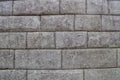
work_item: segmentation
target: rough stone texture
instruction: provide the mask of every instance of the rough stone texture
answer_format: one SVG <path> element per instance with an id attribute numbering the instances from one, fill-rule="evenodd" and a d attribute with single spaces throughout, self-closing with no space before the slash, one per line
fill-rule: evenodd
<path id="1" fill-rule="evenodd" d="M 120 33 L 118 32 L 89 32 L 88 35 L 88 47 L 120 47 Z"/>
<path id="2" fill-rule="evenodd" d="M 60 7 L 60 12 L 63 13 L 79 13 L 84 14 L 85 12 L 86 5 L 84 4 L 86 4 L 86 0 L 61 0 Z"/>
<path id="3" fill-rule="evenodd" d="M 15 67 L 18 68 L 33 69 L 57 69 L 61 67 L 61 51 L 59 50 L 19 50 L 15 51 L 15 59 L 16 59 L 15 63 Z"/>
<path id="4" fill-rule="evenodd" d="M 0 30 L 3 31 L 38 31 L 40 27 L 40 17 L 38 16 L 0 16 Z"/>
<path id="5" fill-rule="evenodd" d="M 90 14 L 107 14 L 108 12 L 108 5 L 107 0 L 87 0 L 87 13 Z"/>
<path id="6" fill-rule="evenodd" d="M 13 68 L 13 64 L 14 60 L 13 61 L 14 57 L 14 51 L 12 50 L 0 50 L 0 68 Z"/>
<path id="7" fill-rule="evenodd" d="M 84 48 L 88 45 L 86 43 L 87 41 L 87 33 L 85 32 L 57 32 L 56 35 L 56 47 L 59 48 Z"/>
<path id="8" fill-rule="evenodd" d="M 118 66 L 120 66 L 120 49 L 118 49 Z"/>
<path id="9" fill-rule="evenodd" d="M 101 23 L 101 17 L 98 15 L 77 15 L 75 19 L 75 30 L 100 30 L 101 29 L 101 25 L 102 21 Z"/>
<path id="10" fill-rule="evenodd" d="M 63 50 L 62 53 L 63 58 L 62 63 L 63 61 L 62 66 L 64 68 L 96 68 L 111 67 L 116 67 L 116 53 L 117 53 L 115 49 L 86 49 L 88 50 L 84 49 L 80 49 L 82 50 Z"/>
<path id="11" fill-rule="evenodd" d="M 110 14 L 120 14 L 120 1 L 119 0 L 117 1 L 109 1 L 109 6 Z"/>
<path id="12" fill-rule="evenodd" d="M 102 30 L 120 30 L 120 16 L 102 16 Z"/>
<path id="13" fill-rule="evenodd" d="M 38 71 L 40 70 L 29 70 L 28 73 L 28 80 L 83 80 L 83 71 L 81 70 L 53 70 L 55 71 L 49 70 L 44 70 Z"/>
<path id="14" fill-rule="evenodd" d="M 0 3 L 0 15 L 12 15 L 12 1 L 3 1 L 1 2 Z"/>
<path id="15" fill-rule="evenodd" d="M 28 46 L 26 47 L 31 48 L 54 48 L 55 47 L 54 34 L 53 32 L 36 32 L 30 33 L 29 31 L 27 38 L 27 44 Z"/>
<path id="16" fill-rule="evenodd" d="M 71 30 L 75 29 L 73 27 L 74 20 L 74 16 L 70 15 L 66 15 L 62 16 L 64 15 L 61 15 L 57 16 L 42 16 L 41 19 L 41 28 L 40 26 L 41 29 L 39 30 L 44 31 L 60 31 Z"/>
<path id="17" fill-rule="evenodd" d="M 15 14 L 58 14 L 59 12 L 59 0 L 26 0 L 22 1 L 14 1 L 14 5 L 13 12 Z"/>
<path id="18" fill-rule="evenodd" d="M 26 80 L 26 71 L 24 70 L 0 70 L 0 80 Z"/>
<path id="19" fill-rule="evenodd" d="M 85 70 L 85 80 L 119 80 L 120 78 L 120 69 L 115 68 L 117 69 L 113 68 L 110 68 L 112 69 L 90 69 L 92 70 L 89 69 Z"/>

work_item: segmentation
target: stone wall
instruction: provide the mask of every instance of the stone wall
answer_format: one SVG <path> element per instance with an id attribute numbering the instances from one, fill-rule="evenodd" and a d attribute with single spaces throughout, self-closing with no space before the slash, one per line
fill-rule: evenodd
<path id="1" fill-rule="evenodd" d="M 6 1 L 0 1 L 0 80 L 120 80 L 120 68 L 119 70 L 120 64 L 120 26 L 120 0 L 16 0 L 12 1 L 12 0 Z"/>

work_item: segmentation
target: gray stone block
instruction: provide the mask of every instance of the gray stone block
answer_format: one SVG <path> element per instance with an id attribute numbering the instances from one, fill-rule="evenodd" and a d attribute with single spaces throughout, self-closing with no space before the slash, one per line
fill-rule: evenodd
<path id="1" fill-rule="evenodd" d="M 40 26 L 41 29 L 39 30 L 44 31 L 60 31 L 71 30 L 75 29 L 73 28 L 74 26 L 73 27 L 74 20 L 74 16 L 70 15 L 60 15 L 58 16 L 42 16 L 41 19 L 41 28 Z"/>
<path id="2" fill-rule="evenodd" d="M 16 68 L 27 69 L 57 69 L 61 68 L 61 51 L 59 50 L 16 50 L 15 53 L 15 60 L 16 58 L 15 62 L 15 66 Z"/>
<path id="3" fill-rule="evenodd" d="M 85 32 L 56 32 L 56 47 L 59 48 L 85 48 L 87 45 L 87 33 Z"/>
<path id="4" fill-rule="evenodd" d="M 28 46 L 26 47 L 31 48 L 55 48 L 54 34 L 53 32 L 34 32 L 30 33 L 29 31 L 27 38 L 27 44 Z"/>
<path id="5" fill-rule="evenodd" d="M 83 80 L 83 71 L 81 70 L 40 70 L 42 71 L 36 70 L 29 70 L 28 73 L 28 80 Z"/>
<path id="6" fill-rule="evenodd" d="M 116 67 L 116 56 L 117 52 L 116 51 L 118 50 L 112 49 L 86 49 L 88 50 L 84 49 L 80 49 L 82 50 L 63 50 L 62 53 L 63 58 L 62 63 L 63 61 L 62 66 L 64 68 L 99 68 L 112 67 Z"/>
<path id="7" fill-rule="evenodd" d="M 120 49 L 118 49 L 118 65 L 120 68 Z"/>
<path id="8" fill-rule="evenodd" d="M 98 15 L 77 15 L 75 18 L 75 30 L 101 30 L 101 24 L 102 26 L 101 17 Z"/>

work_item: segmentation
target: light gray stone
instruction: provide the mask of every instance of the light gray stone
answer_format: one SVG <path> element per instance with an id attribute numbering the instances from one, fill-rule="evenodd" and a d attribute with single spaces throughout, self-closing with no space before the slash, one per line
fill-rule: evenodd
<path id="1" fill-rule="evenodd" d="M 27 38 L 27 42 L 28 46 L 26 47 L 31 48 L 55 48 L 54 34 L 53 32 L 34 32 L 30 33 L 29 31 Z"/>
<path id="2" fill-rule="evenodd" d="M 56 32 L 56 47 L 59 48 L 83 48 L 87 46 L 87 33 L 85 32 Z"/>
<path id="3" fill-rule="evenodd" d="M 120 30 L 120 16 L 102 16 L 102 30 Z"/>
<path id="4" fill-rule="evenodd" d="M 99 68 L 112 67 L 116 67 L 116 55 L 117 51 L 116 53 L 117 50 L 113 49 L 86 49 L 88 50 L 84 49 L 80 49 L 82 50 L 63 50 L 62 53 L 63 58 L 62 63 L 63 61 L 62 66 L 64 68 Z"/>
<path id="5" fill-rule="evenodd" d="M 40 70 L 42 71 L 36 70 L 29 70 L 28 73 L 28 80 L 83 80 L 83 70 Z"/>
<path id="6" fill-rule="evenodd" d="M 101 18 L 99 15 L 77 15 L 75 18 L 75 30 L 100 30 L 101 28 L 101 23 L 102 25 Z"/>
<path id="7" fill-rule="evenodd" d="M 89 32 L 88 35 L 88 47 L 120 47 L 120 33 L 118 32 Z"/>
<path id="8" fill-rule="evenodd" d="M 26 80 L 26 71 L 24 70 L 0 70 L 0 80 Z"/>
<path id="9" fill-rule="evenodd" d="M 13 13 L 16 14 L 58 14 L 59 12 L 59 0 L 23 0 L 25 1 L 22 0 L 20 1 L 14 1 Z"/>
<path id="10" fill-rule="evenodd" d="M 61 15 L 57 16 L 42 16 L 41 19 L 41 28 L 40 26 L 41 29 L 39 30 L 44 31 L 60 31 L 71 30 L 75 29 L 73 28 L 74 26 L 73 27 L 74 20 L 74 16 L 70 15 L 66 15 L 62 16 L 64 15 Z"/>
<path id="11" fill-rule="evenodd" d="M 61 0 L 60 7 L 60 12 L 63 13 L 75 13 L 73 14 L 78 13 L 84 14 L 85 12 L 85 7 L 86 9 L 85 3 L 86 5 L 86 0 Z"/>
<path id="12" fill-rule="evenodd" d="M 119 80 L 120 78 L 120 69 L 116 68 L 113 68 L 109 69 L 89 69 L 85 70 L 85 80 Z"/>
<path id="13" fill-rule="evenodd" d="M 27 69 L 56 69 L 61 68 L 61 51 L 59 50 L 16 50 L 15 53 L 15 59 L 16 59 L 15 63 L 15 67 L 17 68 L 21 68 L 24 69 L 22 68 Z"/>
<path id="14" fill-rule="evenodd" d="M 12 50 L 0 50 L 0 68 L 13 68 L 13 64 L 14 60 L 13 62 L 14 56 L 14 51 Z"/>
<path id="15" fill-rule="evenodd" d="M 107 14 L 108 12 L 108 4 L 107 0 L 87 0 L 87 13 L 90 14 Z"/>
<path id="16" fill-rule="evenodd" d="M 10 33 L 10 35 L 9 44 L 10 48 L 26 48 L 26 33 Z"/>
<path id="17" fill-rule="evenodd" d="M 12 15 L 12 1 L 1 1 L 0 4 L 0 15 Z"/>
<path id="18" fill-rule="evenodd" d="M 118 49 L 118 65 L 120 68 L 120 49 Z"/>
<path id="19" fill-rule="evenodd" d="M 120 1 L 119 0 L 117 1 L 109 1 L 109 6 L 110 14 L 120 14 Z"/>

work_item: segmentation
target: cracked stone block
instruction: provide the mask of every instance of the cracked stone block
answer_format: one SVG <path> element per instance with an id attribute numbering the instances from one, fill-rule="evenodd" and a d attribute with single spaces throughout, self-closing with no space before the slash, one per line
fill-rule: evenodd
<path id="1" fill-rule="evenodd" d="M 108 4 L 107 0 L 87 0 L 87 13 L 90 14 L 108 14 Z"/>
<path id="2" fill-rule="evenodd" d="M 60 15 L 58 16 L 41 16 L 41 25 L 40 30 L 43 31 L 60 31 L 71 30 L 75 29 L 73 27 L 74 20 L 74 16 L 70 15 L 66 15 L 62 16 L 64 15 Z"/>
<path id="3" fill-rule="evenodd" d="M 16 15 L 23 14 L 58 14 L 59 12 L 59 0 L 22 0 L 20 1 L 14 1 L 13 14 L 18 14 Z"/>
<path id="4" fill-rule="evenodd" d="M 109 69 L 89 69 L 85 70 L 85 80 L 119 80 L 120 78 L 120 69 L 116 68 L 113 68 Z"/>
<path id="5" fill-rule="evenodd" d="M 80 49 L 82 50 L 63 50 L 62 53 L 63 58 L 62 63 L 63 61 L 62 65 L 64 65 L 61 67 L 66 68 L 99 68 L 112 67 L 116 67 L 116 56 L 117 50 L 113 49 L 86 49 L 88 50 L 84 49 Z"/>
<path id="6" fill-rule="evenodd" d="M 109 6 L 110 14 L 120 14 L 120 1 L 109 1 Z"/>
<path id="7" fill-rule="evenodd" d="M 78 13 L 85 14 L 85 10 L 86 6 L 85 7 L 86 1 L 87 0 L 61 0 L 60 7 L 60 12 L 64 14 L 65 13 L 72 13 L 77 14 Z"/>
<path id="8" fill-rule="evenodd" d="M 88 47 L 120 47 L 120 33 L 118 32 L 89 32 L 88 35 Z"/>
<path id="9" fill-rule="evenodd" d="M 16 59 L 15 63 L 15 67 L 17 68 L 32 69 L 57 69 L 61 68 L 61 51 L 59 50 L 16 50 L 15 53 L 15 59 Z"/>
<path id="10" fill-rule="evenodd" d="M 55 48 L 54 34 L 53 32 L 32 32 L 30 33 L 29 31 L 27 38 L 27 44 L 28 46 L 26 47 L 31 48 Z"/>
<path id="11" fill-rule="evenodd" d="M 102 30 L 120 30 L 120 16 L 102 16 Z"/>
<path id="12" fill-rule="evenodd" d="M 29 70 L 28 73 L 28 79 L 31 80 L 83 80 L 83 70 Z"/>
<path id="13" fill-rule="evenodd" d="M 0 4 L 0 15 L 12 15 L 12 1 L 1 1 Z"/>
<path id="14" fill-rule="evenodd" d="M 10 33 L 10 37 L 9 42 L 10 48 L 26 48 L 26 33 L 16 33 L 12 32 L 14 33 Z"/>
<path id="15" fill-rule="evenodd" d="M 101 21 L 101 17 L 98 15 L 76 15 L 75 18 L 75 30 L 101 30 L 101 26 L 102 22 Z"/>
<path id="16" fill-rule="evenodd" d="M 56 47 L 59 48 L 85 48 L 87 45 L 87 33 L 85 32 L 56 32 Z"/>
<path id="17" fill-rule="evenodd" d="M 26 71 L 24 70 L 0 70 L 0 80 L 26 80 Z"/>
<path id="18" fill-rule="evenodd" d="M 3 68 L 1 69 L 6 68 L 13 68 L 13 64 L 14 60 L 13 62 L 14 56 L 14 51 L 12 50 L 0 50 L 0 68 Z"/>

